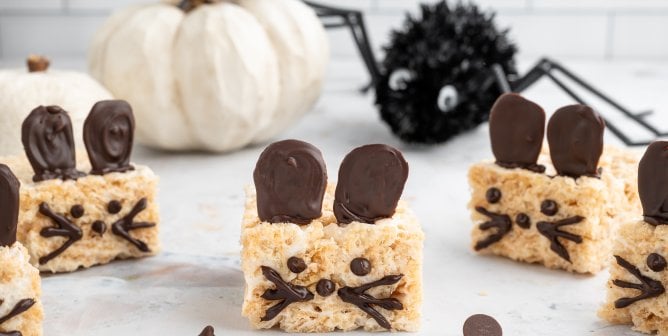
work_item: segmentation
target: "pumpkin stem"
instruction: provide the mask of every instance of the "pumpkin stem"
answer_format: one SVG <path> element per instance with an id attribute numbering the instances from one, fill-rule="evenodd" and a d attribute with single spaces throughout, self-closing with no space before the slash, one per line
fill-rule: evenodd
<path id="1" fill-rule="evenodd" d="M 192 10 L 203 4 L 211 4 L 217 2 L 216 0 L 182 0 L 178 3 L 177 7 L 186 12 L 190 12 Z"/>
<path id="2" fill-rule="evenodd" d="M 27 65 L 29 72 L 45 72 L 48 68 L 50 64 L 50 60 L 45 57 L 44 56 L 32 54 L 28 56 L 27 61 Z"/>

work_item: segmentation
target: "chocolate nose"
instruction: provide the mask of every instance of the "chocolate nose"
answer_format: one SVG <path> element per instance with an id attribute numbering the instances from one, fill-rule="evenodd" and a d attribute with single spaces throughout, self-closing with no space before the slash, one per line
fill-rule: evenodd
<path id="1" fill-rule="evenodd" d="M 316 289 L 317 293 L 321 296 L 326 297 L 332 294 L 335 290 L 335 283 L 328 279 L 322 279 L 317 282 Z"/>

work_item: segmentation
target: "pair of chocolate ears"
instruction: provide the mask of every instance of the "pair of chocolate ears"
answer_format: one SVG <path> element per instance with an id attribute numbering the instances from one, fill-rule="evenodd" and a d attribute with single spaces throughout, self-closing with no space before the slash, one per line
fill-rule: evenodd
<path id="1" fill-rule="evenodd" d="M 76 170 L 76 161 L 71 118 L 66 111 L 57 106 L 39 106 L 32 111 L 24 121 L 22 125 L 22 142 L 29 161 L 35 173 L 33 178 L 34 182 L 57 178 L 64 179 L 75 179 L 85 175 Z M 133 169 L 129 163 L 133 143 L 135 123 L 132 109 L 126 101 L 120 100 L 106 100 L 95 103 L 84 123 L 83 138 L 92 167 L 91 174 L 100 175 L 112 172 L 121 172 Z"/>
<path id="2" fill-rule="evenodd" d="M 542 148 L 545 129 L 545 112 L 539 105 L 513 93 L 508 93 L 500 96 L 492 107 L 489 123 L 492 150 L 498 164 L 505 167 L 530 169 L 534 170 L 538 167 L 537 160 Z M 547 136 L 552 162 L 558 175 L 574 177 L 598 175 L 598 162 L 603 150 L 603 136 L 605 125 L 603 118 L 590 107 L 583 105 L 569 105 L 558 109 L 549 120 L 547 127 Z"/>
<path id="3" fill-rule="evenodd" d="M 327 171 L 321 152 L 311 144 L 296 140 L 286 140 L 271 144 L 260 155 L 253 174 L 257 197 L 257 209 L 260 220 L 272 223 L 284 223 L 307 224 L 321 216 L 323 199 L 327 183 Z M 408 165 L 399 150 L 386 145 L 374 144 L 356 148 L 345 157 L 340 167 L 333 208 L 334 214 L 340 224 L 347 224 L 355 221 L 372 224 L 379 219 L 391 217 L 394 213 L 408 176 Z"/>

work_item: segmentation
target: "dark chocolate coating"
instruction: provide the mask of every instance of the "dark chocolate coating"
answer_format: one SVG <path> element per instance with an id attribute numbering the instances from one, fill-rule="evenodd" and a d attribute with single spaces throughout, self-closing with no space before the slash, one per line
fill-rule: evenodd
<path id="1" fill-rule="evenodd" d="M 516 221 L 517 225 L 524 229 L 529 229 L 531 226 L 531 219 L 527 214 L 523 213 L 518 213 L 515 218 L 515 223 Z"/>
<path id="2" fill-rule="evenodd" d="M 126 101 L 120 100 L 107 100 L 96 102 L 84 123 L 83 138 L 92 167 L 91 174 L 100 175 L 112 172 L 122 172 L 134 169 L 129 163 L 133 144 L 135 122 L 132 109 Z"/>
<path id="3" fill-rule="evenodd" d="M 469 317 L 465 322 L 463 328 L 463 336 L 502 336 L 503 334 L 502 329 L 499 323 L 492 317 L 487 315 L 481 314 L 477 314 Z"/>
<path id="4" fill-rule="evenodd" d="M 73 205 L 70 210 L 70 213 L 73 218 L 80 218 L 84 215 L 85 211 L 82 205 L 78 204 L 74 205 Z"/>
<path id="5" fill-rule="evenodd" d="M 535 166 L 542 147 L 545 125 L 545 112 L 540 106 L 514 93 L 507 93 L 500 96 L 493 105 L 490 113 L 489 128 L 492 151 L 496 159 L 497 163 L 505 167 L 514 167 L 527 168 Z"/>
<path id="6" fill-rule="evenodd" d="M 321 152 L 311 144 L 296 140 L 284 140 L 269 145 L 261 154 L 256 165 L 253 176 L 257 194 L 257 209 L 260 220 L 275 223 L 288 222 L 302 225 L 310 223 L 313 219 L 320 218 L 322 211 L 322 204 L 327 181 L 326 167 Z"/>
<path id="7" fill-rule="evenodd" d="M 340 166 L 333 210 L 338 222 L 342 224 L 347 224 L 355 221 L 372 224 L 377 220 L 390 217 L 394 214 L 398 202 L 402 194 L 409 170 L 408 165 L 400 151 L 390 146 L 379 144 L 374 144 L 356 148 L 347 155 Z"/>
<path id="8" fill-rule="evenodd" d="M 605 123 L 601 116 L 590 107 L 583 105 L 570 105 L 558 109 L 549 120 L 547 128 L 547 136 L 552 162 L 558 174 L 575 178 L 582 176 L 598 176 L 598 162 L 603 150 L 603 138 Z"/>
<path id="9" fill-rule="evenodd" d="M 638 172 L 638 191 L 643 210 L 643 214 L 647 222 L 654 225 L 668 224 L 668 141 L 655 141 L 649 145 L 645 153 L 639 163 Z"/>
<path id="10" fill-rule="evenodd" d="M 541 204 L 540 209 L 542 213 L 548 216 L 552 216 L 556 215 L 559 209 L 558 205 L 555 201 L 551 200 L 544 200 Z"/>
<path id="11" fill-rule="evenodd" d="M 78 178 L 86 175 L 76 170 L 75 150 L 70 117 L 67 112 L 57 106 L 39 106 L 32 111 L 24 121 L 22 125 L 22 142 L 29 161 L 35 173 L 33 178 L 34 182 L 58 178 L 65 180 Z"/>
<path id="12" fill-rule="evenodd" d="M 12 246 L 16 241 L 16 237 L 19 208 L 19 193 L 20 183 L 8 166 L 0 163 L 0 246 Z"/>

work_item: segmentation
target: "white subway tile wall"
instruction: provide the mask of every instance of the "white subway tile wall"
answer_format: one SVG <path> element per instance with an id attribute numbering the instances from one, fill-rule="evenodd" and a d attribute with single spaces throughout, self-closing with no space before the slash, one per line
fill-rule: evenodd
<path id="1" fill-rule="evenodd" d="M 625 59 L 668 60 L 668 0 L 474 0 L 484 8 L 496 10 L 500 27 L 510 27 L 512 39 L 518 43 L 522 57 L 538 57 L 544 55 L 555 57 L 575 57 L 609 59 Z M 96 30 L 113 10 L 137 3 L 151 3 L 159 0 L 0 0 L 0 59 L 14 59 L 21 58 L 30 53 L 44 53 L 54 57 L 84 57 L 90 40 Z M 313 0 L 323 3 L 359 9 L 365 12 L 372 45 L 380 53 L 381 46 L 387 43 L 390 31 L 401 26 L 406 13 L 418 13 L 420 3 L 433 3 L 437 0 Z M 330 31 L 333 57 L 353 57 L 358 54 L 347 30 Z"/>

